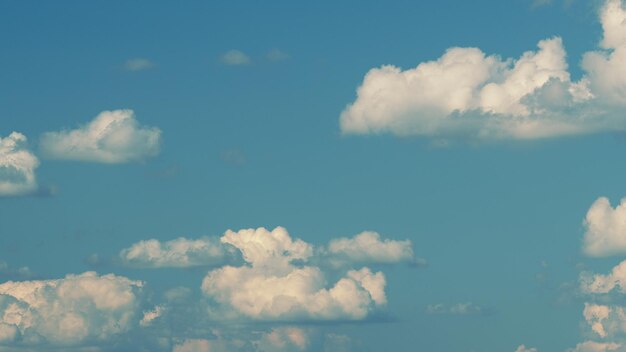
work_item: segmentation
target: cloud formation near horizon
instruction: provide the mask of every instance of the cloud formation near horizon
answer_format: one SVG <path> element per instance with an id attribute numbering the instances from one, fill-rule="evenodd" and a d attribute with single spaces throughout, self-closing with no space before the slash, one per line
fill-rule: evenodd
<path id="1" fill-rule="evenodd" d="M 0 139 L 0 197 L 5 196 L 18 196 L 32 194 L 37 191 L 38 187 L 36 179 L 35 170 L 39 165 L 39 160 L 33 153 L 28 150 L 26 144 L 28 139 L 22 134 L 17 132 L 13 132 L 8 136 Z"/>
<path id="2" fill-rule="evenodd" d="M 608 131 L 620 131 L 626 129 L 626 116 L 622 113 L 626 103 L 626 15 L 620 0 L 607 0 L 601 11 L 600 18 L 604 32 L 599 50 L 585 53 L 581 64 L 585 74 L 579 81 L 571 81 L 566 60 L 566 54 L 561 38 L 557 37 L 539 41 L 537 51 L 526 51 L 519 59 L 503 59 L 496 55 L 487 55 L 478 48 L 451 48 L 438 60 L 420 63 L 417 67 L 405 70 L 389 65 L 369 70 L 357 91 L 357 99 L 342 112 L 340 119 L 341 131 L 346 134 L 368 134 L 389 133 L 401 136 L 411 135 L 447 139 L 453 138 L 478 140 L 533 139 Z"/>
<path id="3" fill-rule="evenodd" d="M 0 284 L 0 345 L 10 344 L 27 345 L 49 344 L 55 346 L 73 346 L 105 342 L 117 335 L 127 332 L 139 324 L 139 301 L 138 296 L 143 283 L 112 274 L 100 276 L 93 272 L 89 272 L 79 275 L 68 275 L 62 279 L 13 282 L 11 281 Z"/>
<path id="4" fill-rule="evenodd" d="M 140 126 L 132 110 L 114 110 L 102 112 L 88 124 L 76 129 L 44 133 L 40 140 L 40 149 L 44 157 L 55 159 L 85 161 L 103 163 L 123 163 L 143 160 L 147 158 L 156 156 L 160 152 L 161 133 L 160 129 L 153 127 Z"/>

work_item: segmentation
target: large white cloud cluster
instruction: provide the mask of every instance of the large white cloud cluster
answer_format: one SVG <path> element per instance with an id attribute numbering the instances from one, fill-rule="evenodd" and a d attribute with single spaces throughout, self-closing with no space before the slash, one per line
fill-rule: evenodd
<path id="1" fill-rule="evenodd" d="M 126 333 L 139 324 L 140 294 L 143 283 L 112 274 L 100 276 L 93 272 L 87 272 L 80 275 L 67 275 L 64 279 L 11 282 L 0 284 L 0 344 L 18 344 L 35 345 L 39 344 L 58 345 L 79 345 L 85 343 L 96 343 L 106 341 L 119 334 Z"/>
<path id="2" fill-rule="evenodd" d="M 388 133 L 399 135 L 418 135 L 439 138 L 454 138 L 492 140 L 503 139 L 531 139 L 614 130 L 623 130 L 626 126 L 626 118 L 621 111 L 626 105 L 626 42 L 624 38 L 626 13 L 620 0 L 608 0 L 602 8 L 600 17 L 604 31 L 601 50 L 586 53 L 581 64 L 586 73 L 579 81 L 572 81 L 568 69 L 565 50 L 561 38 L 556 37 L 539 41 L 537 50 L 525 52 L 517 59 L 503 59 L 496 55 L 487 55 L 477 48 L 451 48 L 438 60 L 420 63 L 417 67 L 405 70 L 389 65 L 371 69 L 358 88 L 356 100 L 343 111 L 340 118 L 341 131 L 351 134 Z"/>
<path id="3" fill-rule="evenodd" d="M 242 253 L 245 263 L 241 266 L 226 266 L 209 272 L 202 282 L 202 290 L 206 296 L 223 306 L 231 309 L 240 315 L 257 320 L 353 320 L 364 319 L 374 310 L 386 304 L 385 286 L 386 282 L 383 272 L 374 272 L 365 267 L 358 270 L 350 270 L 333 285 L 327 285 L 325 273 L 318 267 L 306 264 L 314 252 L 313 246 L 299 239 L 293 240 L 284 228 L 279 227 L 271 231 L 262 228 L 243 230 L 237 232 L 229 231 L 221 238 L 222 242 L 232 245 Z"/>

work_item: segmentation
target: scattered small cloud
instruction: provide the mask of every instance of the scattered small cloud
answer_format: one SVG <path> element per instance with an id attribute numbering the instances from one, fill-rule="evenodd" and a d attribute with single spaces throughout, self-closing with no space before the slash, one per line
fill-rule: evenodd
<path id="1" fill-rule="evenodd" d="M 287 53 L 281 50 L 277 49 L 273 49 L 268 52 L 267 51 L 266 58 L 267 60 L 273 62 L 279 62 L 287 60 L 291 58 L 291 56 Z"/>
<path id="2" fill-rule="evenodd" d="M 43 156 L 53 159 L 84 161 L 113 164 L 140 161 L 159 154 L 161 139 L 161 130 L 155 127 L 140 126 L 132 110 L 114 110 L 112 111 L 105 111 L 101 113 L 89 123 L 73 130 L 66 130 L 55 132 L 47 132 L 42 135 L 40 141 L 40 149 Z"/>
<path id="3" fill-rule="evenodd" d="M 208 238 L 204 238 L 193 240 L 181 237 L 177 239 L 164 242 L 154 239 L 144 240 L 134 244 L 130 247 L 122 250 L 119 255 L 123 264 L 133 267 L 146 268 L 154 268 L 173 267 L 184 268 L 198 266 L 213 266 L 221 264 L 225 264 L 232 254 L 232 248 L 223 246 L 218 240 Z"/>
<path id="4" fill-rule="evenodd" d="M 515 352 L 537 352 L 539 351 L 535 348 L 531 348 L 527 347 L 524 345 L 520 345 L 516 350 Z"/>
<path id="5" fill-rule="evenodd" d="M 134 58 L 128 60 L 124 63 L 123 68 L 128 71 L 132 71 L 134 72 L 147 70 L 156 67 L 156 64 L 149 60 L 144 58 Z"/>
<path id="6" fill-rule="evenodd" d="M 593 257 L 604 257 L 626 253 L 626 198 L 622 199 L 619 205 L 614 208 L 611 205 L 609 199 L 605 197 L 600 197 L 591 206 L 587 213 L 583 224 L 586 230 L 583 241 L 583 252 L 587 255 Z"/>
<path id="7" fill-rule="evenodd" d="M 427 314 L 440 315 L 458 315 L 462 316 L 477 315 L 489 315 L 493 313 L 492 309 L 487 309 L 471 302 L 467 302 L 465 303 L 459 303 L 450 305 L 442 304 L 443 303 L 436 304 L 432 304 L 427 306 L 425 311 Z"/>
<path id="8" fill-rule="evenodd" d="M 243 52 L 238 50 L 230 50 L 221 55 L 220 59 L 222 63 L 226 65 L 237 66 L 248 65 L 252 63 L 250 57 Z"/>
<path id="9" fill-rule="evenodd" d="M 36 178 L 35 171 L 39 164 L 39 159 L 27 148 L 27 138 L 22 134 L 17 132 L 13 132 L 8 136 L 0 139 L 0 197 L 32 195 L 37 193 L 39 189 Z"/>
<path id="10" fill-rule="evenodd" d="M 221 152 L 220 155 L 220 159 L 225 163 L 234 166 L 241 166 L 245 164 L 247 160 L 245 155 L 242 150 L 236 149 L 229 149 Z"/>

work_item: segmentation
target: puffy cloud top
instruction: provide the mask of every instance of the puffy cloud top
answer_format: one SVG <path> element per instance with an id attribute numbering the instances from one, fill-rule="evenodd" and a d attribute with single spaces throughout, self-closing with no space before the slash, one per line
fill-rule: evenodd
<path id="1" fill-rule="evenodd" d="M 571 81 L 566 61 L 566 53 L 560 37 L 539 41 L 538 50 L 525 52 L 517 59 L 503 59 L 495 55 L 487 55 L 477 48 L 449 48 L 440 59 L 421 63 L 414 68 L 405 70 L 389 65 L 369 70 L 357 91 L 357 99 L 343 111 L 340 118 L 341 130 L 345 133 L 360 134 L 389 132 L 398 135 L 419 135 L 439 138 L 500 139 L 533 139 L 610 130 L 623 130 L 626 126 L 626 119 L 619 108 L 626 106 L 626 13 L 620 0 L 608 0 L 602 9 L 600 17 L 604 31 L 603 48 L 612 50 L 590 52 L 584 55 L 582 66 L 586 73 L 582 79 L 576 82 Z"/>
<path id="2" fill-rule="evenodd" d="M 67 131 L 47 132 L 41 136 L 40 147 L 42 152 L 47 158 L 96 162 L 105 163 L 122 163 L 141 160 L 150 157 L 156 156 L 159 152 L 161 137 L 161 132 L 158 128 L 140 126 L 132 110 L 115 110 L 101 112 L 97 117 L 88 124 L 77 129 Z"/>
<path id="3" fill-rule="evenodd" d="M 261 228 L 254 230 L 229 231 L 222 237 L 222 241 L 232 245 L 242 252 L 243 258 L 247 264 L 239 267 L 227 266 L 209 272 L 202 282 L 202 291 L 210 298 L 240 315 L 259 320 L 355 320 L 364 318 L 377 307 L 386 304 L 385 285 L 385 277 L 381 272 L 375 273 L 367 268 L 349 271 L 331 287 L 327 287 L 324 273 L 319 267 L 293 264 L 295 260 L 306 262 L 313 252 L 313 247 L 299 239 L 293 240 L 285 229 L 280 227 L 271 231 Z"/>
<path id="4" fill-rule="evenodd" d="M 583 224 L 586 229 L 583 241 L 583 249 L 584 253 L 590 256 L 597 257 L 609 256 L 626 252 L 626 199 L 622 199 L 619 205 L 613 209 L 607 197 L 601 197 L 594 202 L 588 211 Z"/>
<path id="5" fill-rule="evenodd" d="M 39 165 L 39 161 L 36 156 L 29 151 L 26 147 L 27 138 L 22 134 L 17 132 L 13 132 L 8 136 L 0 139 L 0 196 L 14 196 L 30 194 L 37 190 L 37 183 L 35 174 L 35 170 Z"/>
<path id="6" fill-rule="evenodd" d="M 26 344 L 47 343 L 55 345 L 75 345 L 87 342 L 104 341 L 120 333 L 126 332 L 138 324 L 137 312 L 139 307 L 138 295 L 143 283 L 111 274 L 100 276 L 93 272 L 89 272 L 79 275 L 69 275 L 62 279 L 18 282 L 7 282 L 0 285 L 0 342 L 17 342 Z"/>
<path id="7" fill-rule="evenodd" d="M 155 239 L 146 240 L 136 243 L 120 252 L 120 257 L 123 263 L 130 266 L 146 268 L 177 267 L 188 267 L 208 265 L 216 265 L 224 262 L 227 255 L 227 251 L 222 244 L 215 240 L 208 238 L 194 240 L 181 238 L 165 242 L 161 242 Z"/>

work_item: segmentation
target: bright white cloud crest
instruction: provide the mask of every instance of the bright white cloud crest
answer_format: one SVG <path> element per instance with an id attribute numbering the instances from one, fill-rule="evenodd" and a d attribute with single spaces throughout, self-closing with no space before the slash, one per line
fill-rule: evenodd
<path id="1" fill-rule="evenodd" d="M 626 118 L 619 108 L 626 107 L 626 26 L 622 20 L 626 15 L 620 0 L 609 0 L 600 13 L 605 36 L 601 44 L 606 51 L 596 51 L 585 54 L 582 65 L 586 75 L 578 81 L 571 81 L 562 40 L 557 37 L 540 41 L 537 51 L 528 51 L 516 60 L 487 55 L 477 48 L 450 48 L 440 59 L 422 63 L 412 69 L 403 70 L 389 65 L 369 70 L 357 91 L 357 99 L 342 112 L 340 120 L 341 130 L 349 134 L 387 133 L 448 138 L 453 137 L 488 140 L 507 139 L 530 139 L 589 133 L 606 130 L 623 130 L 626 126 Z"/>
<path id="2" fill-rule="evenodd" d="M 613 209 L 607 197 L 601 197 L 594 202 L 588 211 L 583 224 L 586 229 L 583 244 L 583 250 L 585 254 L 595 257 L 600 257 L 613 255 L 622 253 L 626 253 L 626 199 L 622 199 L 619 205 Z"/>
<path id="3" fill-rule="evenodd" d="M 160 151 L 161 132 L 158 128 L 141 126 L 136 119 L 132 110 L 114 110 L 101 112 L 96 118 L 86 125 L 74 130 L 43 133 L 40 142 L 40 148 L 44 156 L 53 159 L 73 160 L 106 163 L 123 163 L 142 160 L 146 158 L 156 156 Z"/>
<path id="4" fill-rule="evenodd" d="M 36 156 L 29 151 L 26 147 L 27 138 L 22 134 L 17 132 L 13 132 L 8 136 L 0 139 L 0 197 L 5 196 L 14 196 L 30 194 L 37 190 L 37 183 L 35 174 L 35 170 L 39 165 L 39 161 Z"/>
<path id="5" fill-rule="evenodd" d="M 332 260 L 339 261 L 343 260 L 355 263 L 387 263 L 410 262 L 414 261 L 414 255 L 411 241 L 407 240 L 401 241 L 386 239 L 381 241 L 379 233 L 369 231 L 365 231 L 351 238 L 340 238 L 331 240 L 328 246 L 327 250 Z"/>
<path id="6" fill-rule="evenodd" d="M 126 332 L 137 325 L 139 320 L 138 314 L 139 304 L 138 295 L 143 283 L 112 274 L 99 276 L 91 271 L 80 275 L 68 275 L 64 279 L 39 281 L 7 282 L 0 285 L 0 342 L 19 342 L 27 344 L 46 343 L 57 345 L 74 345 L 89 341 L 93 342 L 106 340 L 117 334 Z"/>
<path id="7" fill-rule="evenodd" d="M 386 296 L 384 290 L 386 282 L 382 272 L 376 273 L 367 268 L 349 271 L 332 286 L 327 287 L 324 273 L 319 267 L 304 265 L 296 265 L 294 261 L 306 262 L 313 252 L 313 247 L 299 239 L 293 240 L 284 228 L 279 227 L 271 231 L 261 228 L 254 230 L 228 231 L 221 240 L 232 245 L 242 252 L 246 264 L 238 267 L 226 266 L 209 272 L 202 282 L 202 290 L 208 297 L 246 317 L 259 320 L 356 320 L 365 318 L 375 309 L 386 304 Z"/>

